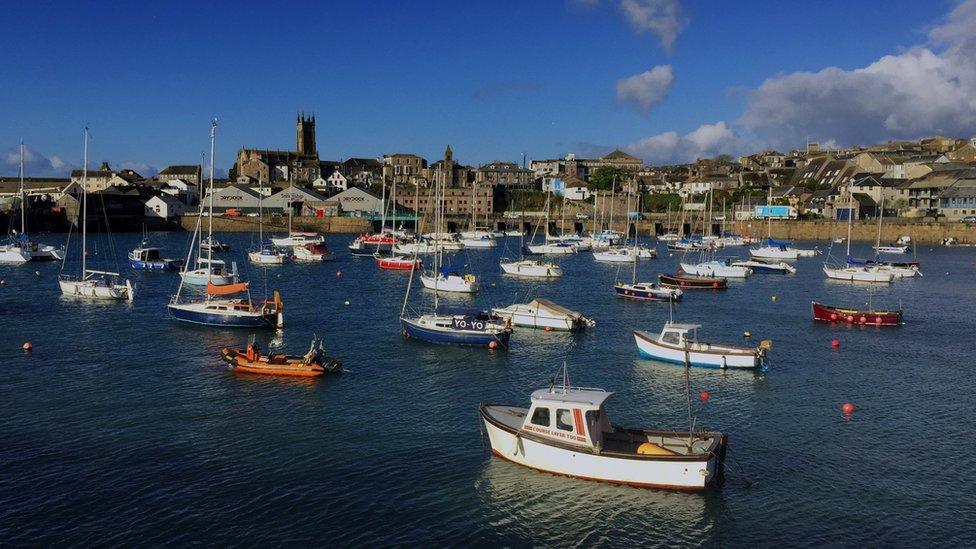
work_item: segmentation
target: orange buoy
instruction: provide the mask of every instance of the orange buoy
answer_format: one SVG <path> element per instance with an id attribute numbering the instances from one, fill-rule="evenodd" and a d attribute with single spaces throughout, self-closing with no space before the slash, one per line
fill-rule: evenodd
<path id="1" fill-rule="evenodd" d="M 831 342 L 831 347 L 837 349 L 835 348 L 839 348 L 840 344 L 839 340 L 835 338 Z"/>
<path id="2" fill-rule="evenodd" d="M 33 347 L 31 342 L 27 342 L 23 343 L 22 347 L 23 351 L 27 352 L 31 351 Z"/>
<path id="3" fill-rule="evenodd" d="M 546 326 L 545 329 L 546 332 L 550 332 L 554 330 L 553 329 L 551 326 Z"/>
<path id="4" fill-rule="evenodd" d="M 842 405 L 841 409 L 843 413 L 843 414 L 848 415 L 852 414 L 854 410 L 854 405 L 848 402 Z"/>
<path id="5" fill-rule="evenodd" d="M 489 342 L 488 347 L 488 348 L 492 350 L 497 349 L 498 345 L 498 342 L 494 340 L 493 340 Z"/>
<path id="6" fill-rule="evenodd" d="M 699 397 L 702 402 L 708 402 L 710 398 L 710 392 L 706 391 L 703 391 L 699 393 Z"/>

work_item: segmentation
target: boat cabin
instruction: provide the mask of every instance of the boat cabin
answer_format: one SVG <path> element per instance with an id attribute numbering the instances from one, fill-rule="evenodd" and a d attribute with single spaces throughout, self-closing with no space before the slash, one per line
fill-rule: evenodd
<path id="1" fill-rule="evenodd" d="M 144 262 L 152 262 L 161 261 L 162 259 L 159 249 L 155 248 L 143 248 L 134 250 L 135 259 Z"/>
<path id="2" fill-rule="evenodd" d="M 672 323 L 670 322 L 665 324 L 658 339 L 659 342 L 673 347 L 684 347 L 686 342 L 693 343 L 697 343 L 697 330 L 702 326 L 697 324 L 688 324 Z"/>
<path id="3" fill-rule="evenodd" d="M 531 397 L 531 405 L 521 429 L 555 441 L 591 448 L 600 449 L 603 445 L 605 433 L 612 433 L 613 429 L 603 409 L 603 403 L 614 393 L 596 388 L 555 387 L 533 391 Z"/>

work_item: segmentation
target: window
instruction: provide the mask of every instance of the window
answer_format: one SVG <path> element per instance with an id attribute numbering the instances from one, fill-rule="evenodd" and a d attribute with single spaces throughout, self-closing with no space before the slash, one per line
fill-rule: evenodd
<path id="1" fill-rule="evenodd" d="M 662 339 L 665 343 L 676 345 L 680 344 L 680 337 L 678 332 L 670 331 L 665 333 Z"/>
<path id="2" fill-rule="evenodd" d="M 557 429 L 571 432 L 574 430 L 572 412 L 568 409 L 558 409 L 556 415 L 556 425 Z"/>
<path id="3" fill-rule="evenodd" d="M 535 425 L 543 426 L 548 427 L 550 424 L 550 410 L 547 408 L 536 408 L 531 419 L 531 423 Z"/>

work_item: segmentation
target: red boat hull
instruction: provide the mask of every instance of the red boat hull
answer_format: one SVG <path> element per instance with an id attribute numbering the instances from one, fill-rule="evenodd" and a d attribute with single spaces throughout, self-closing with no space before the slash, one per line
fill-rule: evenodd
<path id="1" fill-rule="evenodd" d="M 891 311 L 871 311 L 829 306 L 816 302 L 812 302 L 813 318 L 820 321 L 862 325 L 894 326 L 903 324 L 903 314 L 901 310 Z"/>
<path id="2" fill-rule="evenodd" d="M 727 279 L 719 277 L 715 278 L 679 275 L 670 275 L 660 274 L 659 279 L 662 286 L 676 287 L 684 289 L 727 289 Z"/>
<path id="3" fill-rule="evenodd" d="M 400 259 L 392 258 L 377 258 L 376 261 L 379 268 L 386 270 L 411 270 L 415 264 L 418 269 L 423 265 L 421 260 Z"/>

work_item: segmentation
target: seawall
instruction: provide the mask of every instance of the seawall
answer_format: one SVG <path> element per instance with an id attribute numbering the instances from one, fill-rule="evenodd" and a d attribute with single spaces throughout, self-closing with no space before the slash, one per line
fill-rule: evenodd
<path id="1" fill-rule="evenodd" d="M 371 231 L 371 221 L 362 218 L 344 217 L 295 217 L 292 221 L 292 230 L 297 231 L 305 231 L 323 233 L 352 233 L 356 234 Z M 259 218 L 242 216 L 238 217 L 214 216 L 213 221 L 214 232 L 256 232 L 259 228 Z M 288 218 L 265 216 L 263 222 L 265 231 L 274 232 L 281 232 L 287 228 Z M 193 231 L 197 222 L 198 216 L 186 216 L 181 219 L 180 224 L 184 230 Z M 207 217 L 202 217 L 201 222 L 207 224 Z"/>

